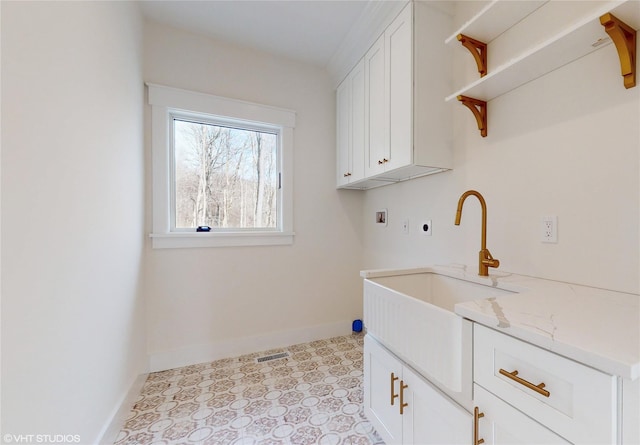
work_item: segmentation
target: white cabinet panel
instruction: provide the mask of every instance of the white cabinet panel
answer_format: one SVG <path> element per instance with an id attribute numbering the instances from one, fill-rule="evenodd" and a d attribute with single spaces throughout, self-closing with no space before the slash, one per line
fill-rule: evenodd
<path id="1" fill-rule="evenodd" d="M 438 391 L 423 378 L 405 366 L 403 370 L 402 379 L 406 387 L 408 406 L 404 409 L 403 422 L 403 442 L 409 444 L 434 445 L 451 444 L 467 445 L 471 443 L 471 429 L 472 415 L 448 399 Z"/>
<path id="2" fill-rule="evenodd" d="M 640 378 L 633 381 L 627 379 L 621 380 L 622 388 L 622 445 L 636 445 L 640 444 Z"/>
<path id="3" fill-rule="evenodd" d="M 389 132 L 389 144 L 387 148 L 385 158 L 388 162 L 384 164 L 386 171 L 411 164 L 413 156 L 413 139 L 412 135 L 413 123 L 413 111 L 412 106 L 413 90 L 412 61 L 413 63 L 412 10 L 410 6 L 405 8 L 388 28 L 384 35 L 385 39 L 385 47 L 386 67 L 388 75 L 386 99 L 387 103 Z"/>
<path id="4" fill-rule="evenodd" d="M 526 444 L 533 445 L 566 444 L 570 443 L 490 393 L 478 385 L 474 385 L 474 403 L 483 415 L 478 421 L 478 439 L 483 439 L 485 445 L 509 445 Z"/>
<path id="5" fill-rule="evenodd" d="M 516 408 L 573 442 L 583 444 L 616 443 L 617 430 L 616 423 L 617 383 L 615 377 L 603 373 L 548 351 L 483 326 L 476 324 L 474 328 L 474 381 Z M 533 385 L 527 387 L 527 381 Z"/>
<path id="6" fill-rule="evenodd" d="M 365 176 L 373 176 L 384 171 L 384 159 L 387 154 L 388 138 L 386 119 L 387 115 L 385 104 L 385 56 L 384 35 L 381 35 L 364 57 L 365 71 Z"/>
<path id="7" fill-rule="evenodd" d="M 392 406 L 392 395 L 398 394 L 399 382 L 402 372 L 402 365 L 393 355 L 368 336 L 366 336 L 364 350 L 364 407 L 366 416 L 387 445 L 402 443 L 402 418 L 399 414 L 399 397 L 394 397 Z"/>
<path id="8" fill-rule="evenodd" d="M 364 357 L 364 409 L 367 417 L 387 445 L 396 444 L 446 445 L 469 444 L 471 439 L 471 414 L 462 408 L 437 390 L 426 380 L 402 362 L 367 334 L 365 338 Z"/>
<path id="9" fill-rule="evenodd" d="M 349 183 L 350 161 L 351 152 L 350 149 L 350 123 L 351 119 L 350 98 L 350 84 L 347 78 L 338 88 L 336 92 L 336 123 L 337 145 L 337 185 L 340 186 Z"/>
<path id="10" fill-rule="evenodd" d="M 363 179 L 365 175 L 364 168 L 365 156 L 365 79 L 364 60 L 361 61 L 350 74 L 351 96 L 351 137 L 350 144 L 351 148 L 350 171 L 349 181 L 352 182 Z"/>
<path id="11" fill-rule="evenodd" d="M 364 60 L 361 60 L 345 80 L 341 83 L 336 92 L 336 101 L 337 167 L 337 187 L 344 186 L 364 178 L 365 116 L 365 95 Z"/>

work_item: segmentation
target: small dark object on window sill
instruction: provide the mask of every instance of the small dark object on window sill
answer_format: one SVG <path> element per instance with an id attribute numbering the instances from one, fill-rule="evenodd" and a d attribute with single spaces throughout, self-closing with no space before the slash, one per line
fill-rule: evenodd
<path id="1" fill-rule="evenodd" d="M 198 226 L 196 230 L 198 232 L 209 232 L 211 231 L 211 227 L 207 226 Z"/>

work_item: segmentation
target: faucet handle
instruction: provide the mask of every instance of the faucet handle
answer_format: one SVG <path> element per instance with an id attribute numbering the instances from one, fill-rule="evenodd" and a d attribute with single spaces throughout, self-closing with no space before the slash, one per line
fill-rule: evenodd
<path id="1" fill-rule="evenodd" d="M 481 253 L 482 257 L 481 263 L 485 266 L 487 267 L 498 268 L 500 264 L 500 262 L 498 259 L 494 259 L 488 249 L 484 249 Z"/>
<path id="2" fill-rule="evenodd" d="M 484 264 L 489 267 L 496 268 L 498 268 L 500 264 L 500 261 L 497 259 L 490 258 L 483 261 L 483 265 Z"/>

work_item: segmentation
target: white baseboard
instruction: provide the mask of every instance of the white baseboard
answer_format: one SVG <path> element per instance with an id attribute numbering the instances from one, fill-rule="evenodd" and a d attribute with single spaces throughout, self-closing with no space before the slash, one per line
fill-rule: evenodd
<path id="1" fill-rule="evenodd" d="M 127 416 L 128 416 L 135 401 L 139 396 L 148 375 L 147 373 L 138 375 L 127 392 L 123 397 L 120 404 L 115 409 L 110 421 L 106 424 L 99 436 L 100 440 L 95 442 L 104 445 L 110 445 L 114 444 L 117 437 L 123 426 Z"/>
<path id="2" fill-rule="evenodd" d="M 338 336 L 351 334 L 351 320 L 338 322 L 291 330 L 266 333 L 262 335 L 230 339 L 206 345 L 202 345 L 163 352 L 152 353 L 149 357 L 149 371 L 154 372 L 201 363 L 272 349 Z"/>

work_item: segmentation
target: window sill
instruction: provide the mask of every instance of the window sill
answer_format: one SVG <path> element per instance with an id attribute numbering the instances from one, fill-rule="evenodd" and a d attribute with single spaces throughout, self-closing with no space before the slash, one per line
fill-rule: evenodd
<path id="1" fill-rule="evenodd" d="M 293 244 L 294 232 L 275 232 L 271 233 L 267 232 L 236 233 L 203 233 L 189 232 L 187 233 L 153 233 L 149 235 L 152 240 L 152 246 L 154 249 L 175 248 L 191 248 L 224 247 L 261 246 L 288 245 Z"/>

